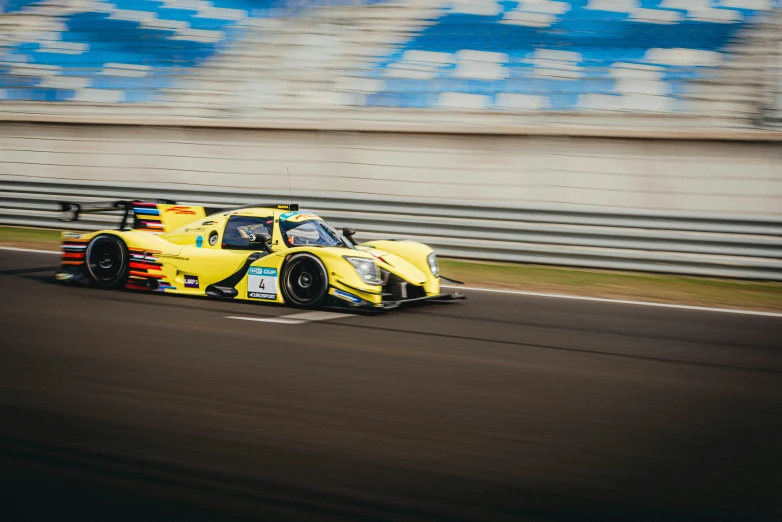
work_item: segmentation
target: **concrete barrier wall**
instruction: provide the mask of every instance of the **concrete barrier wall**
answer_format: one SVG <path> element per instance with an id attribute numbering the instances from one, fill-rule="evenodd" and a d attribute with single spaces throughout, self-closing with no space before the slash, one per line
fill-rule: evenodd
<path id="1" fill-rule="evenodd" d="M 0 123 L 0 177 L 7 179 L 27 177 L 209 187 L 225 187 L 282 192 L 288 190 L 287 168 L 294 193 L 320 191 L 357 195 L 368 194 L 395 197 L 452 200 L 563 207 L 665 210 L 671 212 L 782 215 L 782 142 L 691 141 L 576 137 L 450 135 L 147 127 L 115 125 L 79 125 Z"/>

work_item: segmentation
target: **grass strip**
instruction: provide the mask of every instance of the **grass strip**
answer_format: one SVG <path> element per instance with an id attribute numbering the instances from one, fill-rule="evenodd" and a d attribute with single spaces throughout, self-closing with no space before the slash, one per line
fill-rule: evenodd
<path id="1" fill-rule="evenodd" d="M 603 270 L 461 260 L 443 259 L 440 263 L 441 275 L 462 281 L 468 286 L 531 291 L 536 292 L 691 305 L 782 312 L 782 283 L 637 272 L 626 272 Z"/>

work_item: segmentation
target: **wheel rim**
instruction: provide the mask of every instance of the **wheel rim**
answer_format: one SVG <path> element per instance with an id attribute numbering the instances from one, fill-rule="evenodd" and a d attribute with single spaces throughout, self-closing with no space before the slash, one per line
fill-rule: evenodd
<path id="1" fill-rule="evenodd" d="M 117 279 L 121 274 L 124 267 L 124 252 L 122 247 L 117 241 L 107 238 L 98 238 L 91 243 L 88 249 L 87 256 L 88 267 L 90 272 L 97 281 L 103 283 L 110 283 Z"/>
<path id="2" fill-rule="evenodd" d="M 293 259 L 288 268 L 286 282 L 286 288 L 288 296 L 294 304 L 303 305 L 309 305 L 318 301 L 324 295 L 324 275 L 321 267 L 316 260 L 309 258 Z"/>

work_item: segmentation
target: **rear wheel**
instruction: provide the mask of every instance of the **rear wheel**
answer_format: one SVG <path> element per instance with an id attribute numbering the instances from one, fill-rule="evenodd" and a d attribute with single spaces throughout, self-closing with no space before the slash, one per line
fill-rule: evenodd
<path id="1" fill-rule="evenodd" d="M 128 251 L 124 241 L 113 235 L 104 234 L 96 237 L 89 243 L 86 252 L 86 263 L 91 278 L 98 286 L 106 288 L 117 288 L 123 285 L 127 279 L 129 266 L 128 257 Z"/>
<path id="2" fill-rule="evenodd" d="M 286 302 L 302 308 L 316 308 L 322 304 L 328 293 L 328 277 L 324 264 L 312 254 L 302 253 L 290 257 L 283 270 L 282 285 L 283 296 Z"/>

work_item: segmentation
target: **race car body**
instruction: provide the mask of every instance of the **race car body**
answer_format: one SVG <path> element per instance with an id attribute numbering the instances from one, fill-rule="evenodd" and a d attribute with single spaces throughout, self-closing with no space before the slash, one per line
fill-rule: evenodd
<path id="1" fill-rule="evenodd" d="M 120 229 L 86 233 L 62 232 L 62 267 L 57 276 L 58 280 L 107 287 L 284 304 L 307 308 L 335 305 L 380 309 L 393 308 L 403 303 L 426 300 L 449 300 L 463 298 L 458 294 L 441 294 L 439 270 L 432 248 L 418 242 L 387 240 L 355 244 L 352 239 L 354 233 L 350 228 L 339 232 L 315 214 L 299 211 L 297 205 L 279 205 L 275 207 L 252 206 L 218 211 L 198 206 L 121 201 L 95 204 L 63 203 L 63 220 L 74 221 L 86 212 L 125 211 Z M 130 230 L 123 230 L 131 217 L 133 221 Z"/>

